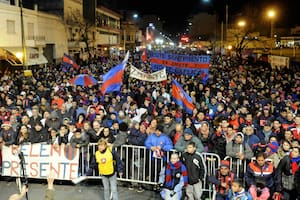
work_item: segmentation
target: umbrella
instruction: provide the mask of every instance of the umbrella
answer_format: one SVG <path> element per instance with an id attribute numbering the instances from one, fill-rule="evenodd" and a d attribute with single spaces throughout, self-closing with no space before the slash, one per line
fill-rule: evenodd
<path id="1" fill-rule="evenodd" d="M 77 75 L 73 78 L 70 80 L 70 83 L 75 85 L 86 86 L 93 85 L 97 84 L 98 81 L 96 79 L 89 75 L 85 74 L 80 74 L 78 75 Z"/>

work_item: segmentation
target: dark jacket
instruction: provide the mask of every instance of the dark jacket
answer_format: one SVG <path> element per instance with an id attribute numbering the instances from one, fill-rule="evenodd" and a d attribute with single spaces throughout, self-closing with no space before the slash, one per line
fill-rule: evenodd
<path id="1" fill-rule="evenodd" d="M 14 132 L 12 128 L 10 128 L 10 129 L 6 131 L 7 130 L 2 130 L 0 133 L 0 137 L 2 138 L 5 143 L 6 146 L 13 145 L 11 144 L 15 144 L 17 135 L 15 131 Z"/>
<path id="2" fill-rule="evenodd" d="M 210 182 L 216 185 L 216 192 L 220 194 L 228 194 L 228 193 L 231 188 L 232 182 L 234 181 L 235 177 L 234 173 L 230 171 L 224 176 L 221 174 L 220 169 L 218 169 L 215 176 L 211 176 L 208 178 L 209 182 Z M 222 187 L 221 184 L 223 182 L 227 183 L 226 184 L 226 188 Z"/>
<path id="3" fill-rule="evenodd" d="M 134 128 L 130 129 L 128 137 L 128 144 L 132 145 L 143 146 L 144 146 L 144 144 L 147 138 L 147 134 L 146 133 L 142 133 L 138 130 Z"/>
<path id="4" fill-rule="evenodd" d="M 280 161 L 276 169 L 276 174 L 281 184 L 278 185 L 280 185 L 280 189 L 283 189 L 281 188 L 282 186 L 282 181 L 283 175 L 287 176 L 291 176 L 294 174 L 292 173 L 291 160 L 290 155 L 287 155 L 283 157 Z M 298 161 L 297 165 L 299 166 L 300 161 L 299 163 Z M 299 171 L 298 169 L 295 174 L 296 174 L 298 170 Z"/>
<path id="5" fill-rule="evenodd" d="M 280 192 L 280 188 L 279 181 L 278 177 L 274 167 L 271 163 L 266 162 L 264 166 L 260 167 L 255 160 L 247 166 L 247 170 L 245 176 L 245 180 L 248 186 L 255 185 L 259 182 L 261 183 L 271 190 L 271 189 L 277 192 Z"/>
<path id="6" fill-rule="evenodd" d="M 204 162 L 202 156 L 198 153 L 196 153 L 196 152 L 192 154 L 185 152 L 182 156 L 183 163 L 184 163 L 187 169 L 188 175 L 188 183 L 191 185 L 198 183 L 199 181 L 204 179 L 205 173 L 205 169 Z"/>
<path id="7" fill-rule="evenodd" d="M 31 143 L 35 143 L 46 142 L 49 140 L 49 134 L 45 128 L 43 128 L 39 131 L 34 130 L 36 129 L 32 129 L 31 133 L 29 135 L 29 139 Z"/>

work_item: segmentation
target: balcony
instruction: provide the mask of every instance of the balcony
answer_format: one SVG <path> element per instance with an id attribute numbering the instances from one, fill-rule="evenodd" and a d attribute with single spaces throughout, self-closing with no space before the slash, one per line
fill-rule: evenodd
<path id="1" fill-rule="evenodd" d="M 26 39 L 26 45 L 28 46 L 35 47 L 37 46 L 41 46 L 45 45 L 45 36 L 40 35 L 36 35 L 34 36 L 27 36 Z"/>

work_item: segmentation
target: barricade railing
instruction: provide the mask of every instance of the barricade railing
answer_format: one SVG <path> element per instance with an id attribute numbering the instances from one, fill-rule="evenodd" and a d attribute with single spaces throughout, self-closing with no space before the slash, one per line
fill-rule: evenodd
<path id="1" fill-rule="evenodd" d="M 136 184 L 141 184 L 154 185 L 158 184 L 160 172 L 163 167 L 170 159 L 170 157 L 173 152 L 177 152 L 181 157 L 181 153 L 174 150 L 169 151 L 164 154 L 164 158 L 153 158 L 151 150 L 147 150 L 145 146 L 123 145 L 115 148 L 124 164 L 124 172 L 123 176 L 118 178 L 119 182 L 120 181 L 130 182 Z M 203 181 L 203 192 L 207 192 L 209 194 L 209 198 L 213 200 L 213 192 L 214 192 L 212 184 L 207 182 L 207 176 L 214 176 L 216 171 L 220 165 L 220 157 L 215 153 L 200 153 L 201 157 L 202 155 L 203 164 L 205 168 L 205 177 Z M 91 143 L 86 147 L 82 147 L 79 152 L 79 177 L 85 177 L 86 174 L 91 168 L 91 160 L 95 154 L 98 149 L 97 144 Z M 97 173 L 97 169 L 92 170 L 92 174 L 86 177 L 88 179 L 101 179 L 102 177 Z"/>
<path id="2" fill-rule="evenodd" d="M 123 145 L 122 146 L 115 148 L 124 164 L 124 168 L 125 172 L 121 178 L 120 176 L 117 180 L 143 184 L 155 185 L 158 183 L 160 172 L 166 162 L 170 160 L 170 156 L 173 152 L 177 152 L 181 157 L 181 153 L 174 150 L 165 153 L 165 160 L 161 158 L 153 158 L 151 150 L 147 150 L 145 146 Z M 210 199 L 213 199 L 214 193 L 213 185 L 207 182 L 207 176 L 214 176 L 217 169 L 219 168 L 221 159 L 217 154 L 204 152 L 200 154 L 203 160 L 203 164 L 205 168 L 205 177 L 203 183 L 203 191 L 208 193 Z M 87 166 L 81 169 L 81 174 L 85 174 L 86 170 L 90 168 L 90 162 L 92 157 L 97 150 L 97 144 L 90 144 L 87 153 L 86 158 L 84 158 L 85 154 L 81 154 L 82 158 L 80 159 L 82 166 L 86 165 Z M 89 179 L 102 179 L 97 173 L 95 169 L 92 176 L 88 176 Z"/>
<path id="3" fill-rule="evenodd" d="M 230 169 L 236 176 L 236 178 L 244 179 L 244 175 L 245 175 L 247 168 L 247 164 L 251 161 L 249 160 L 245 160 L 247 159 L 241 160 L 237 158 L 233 158 L 229 156 L 227 156 L 223 159 L 226 160 L 228 160 L 230 163 Z"/>

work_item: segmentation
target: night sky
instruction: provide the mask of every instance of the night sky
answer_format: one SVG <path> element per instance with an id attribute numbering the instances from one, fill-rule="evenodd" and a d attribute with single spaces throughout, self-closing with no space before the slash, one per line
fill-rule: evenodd
<path id="1" fill-rule="evenodd" d="M 119 8 L 133 10 L 137 11 L 140 15 L 147 14 L 157 14 L 164 22 L 164 29 L 168 32 L 181 32 L 185 27 L 187 25 L 186 20 L 193 14 L 200 12 L 208 12 L 210 13 L 217 12 L 219 19 L 221 20 L 225 18 L 225 1 L 229 7 L 229 18 L 236 15 L 242 16 L 245 8 L 244 8 L 246 4 L 249 4 L 256 9 L 260 9 L 263 14 L 267 7 L 273 7 L 277 10 L 278 14 L 276 21 L 276 25 L 279 27 L 292 27 L 298 23 L 300 26 L 300 21 L 299 6 L 297 6 L 297 2 L 299 5 L 299 0 L 229 0 L 206 0 L 209 3 L 204 3 L 205 0 L 189 0 L 184 1 L 158 0 L 145 1 L 141 0 L 115 0 Z"/>

